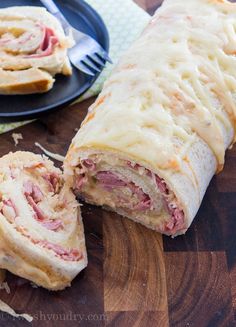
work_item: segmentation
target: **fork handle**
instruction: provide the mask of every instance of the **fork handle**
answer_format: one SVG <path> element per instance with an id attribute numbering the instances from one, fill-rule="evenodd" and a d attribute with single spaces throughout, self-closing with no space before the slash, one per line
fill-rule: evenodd
<path id="1" fill-rule="evenodd" d="M 71 26 L 65 17 L 57 6 L 53 0 L 40 0 L 42 4 L 46 7 L 48 11 L 56 17 L 60 22 L 63 28 L 67 35 L 68 32 L 69 34 L 69 28 L 70 30 Z"/>

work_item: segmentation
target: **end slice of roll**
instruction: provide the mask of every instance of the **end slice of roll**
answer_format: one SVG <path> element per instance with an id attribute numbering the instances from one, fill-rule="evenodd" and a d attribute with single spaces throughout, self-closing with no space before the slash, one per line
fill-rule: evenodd
<path id="1" fill-rule="evenodd" d="M 170 163 L 173 173 L 163 169 L 154 170 L 150 164 L 141 160 L 138 161 L 131 157 L 118 152 L 98 149 L 89 150 L 81 149 L 76 147 L 76 138 L 75 138 L 68 153 L 65 163 L 65 177 L 75 193 L 82 199 L 89 203 L 102 206 L 106 209 L 116 212 L 158 232 L 171 236 L 176 236 L 185 233 L 191 224 L 200 206 L 205 191 L 216 168 L 216 161 L 214 156 L 208 147 L 200 139 L 194 143 L 186 155 L 188 162 L 182 162 L 182 170 L 185 170 L 185 174 L 176 169 L 179 163 L 174 161 Z M 193 170 L 195 174 L 195 182 L 189 178 Z"/>
<path id="2" fill-rule="evenodd" d="M 17 152 L 8 154 L 0 159 L 0 267 L 29 280 L 40 286 L 52 290 L 59 290 L 69 286 L 74 277 L 87 266 L 87 257 L 84 236 L 83 225 L 78 204 L 73 194 L 65 183 L 60 169 L 54 167 L 53 163 L 45 157 L 27 152 Z"/>

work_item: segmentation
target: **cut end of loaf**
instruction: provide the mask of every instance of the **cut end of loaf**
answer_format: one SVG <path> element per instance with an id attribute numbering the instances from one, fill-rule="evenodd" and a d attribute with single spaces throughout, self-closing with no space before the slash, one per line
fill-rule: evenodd
<path id="1" fill-rule="evenodd" d="M 175 236 L 184 233 L 187 228 L 184 210 L 173 192 L 167 185 L 165 181 L 157 174 L 139 164 L 129 160 L 119 159 L 113 155 L 101 154 L 94 154 L 82 156 L 72 169 L 73 180 L 71 180 L 73 191 L 80 197 L 89 203 L 102 206 L 106 209 L 111 210 L 142 224 L 149 228 L 167 235 Z"/>

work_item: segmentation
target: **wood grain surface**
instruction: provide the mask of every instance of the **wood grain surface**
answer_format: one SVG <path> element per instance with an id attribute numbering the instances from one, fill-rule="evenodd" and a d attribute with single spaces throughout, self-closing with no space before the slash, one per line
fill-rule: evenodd
<path id="1" fill-rule="evenodd" d="M 60 292 L 49 292 L 41 288 L 33 289 L 29 283 L 8 273 L 7 280 L 11 289 L 11 294 L 0 290 L 0 297 L 18 312 L 26 312 L 34 315 L 33 327 L 115 326 L 120 327 L 138 326 L 177 327 L 230 327 L 235 325 L 236 301 L 236 239 L 235 235 L 236 221 L 236 147 L 227 153 L 226 163 L 224 171 L 213 179 L 196 218 L 187 235 L 173 239 L 164 237 L 144 227 L 101 209 L 83 204 L 82 211 L 84 220 L 89 261 L 88 267 L 72 282 L 72 287 Z M 16 150 L 26 150 L 41 153 L 33 144 L 36 140 L 49 150 L 65 155 L 70 142 L 86 113 L 88 107 L 95 99 L 91 99 L 82 103 L 45 117 L 16 131 L 24 136 Z M 0 156 L 16 149 L 10 132 L 0 136 Z M 31 326 L 26 321 L 14 319 L 6 314 L 0 314 L 0 327 L 14 327 Z M 138 4 L 152 14 L 161 2 L 156 0 L 135 0 Z"/>

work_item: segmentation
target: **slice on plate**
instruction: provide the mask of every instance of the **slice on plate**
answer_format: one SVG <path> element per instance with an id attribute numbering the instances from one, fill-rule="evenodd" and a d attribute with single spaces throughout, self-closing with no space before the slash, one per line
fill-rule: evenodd
<path id="1" fill-rule="evenodd" d="M 43 7 L 23 6 L 16 6 L 0 9 L 0 94 L 27 94 L 48 92 L 52 87 L 55 81 L 54 77 L 56 74 L 71 75 L 72 69 L 67 54 L 67 50 L 73 46 L 74 42 L 72 36 L 66 36 L 58 20 Z"/>

